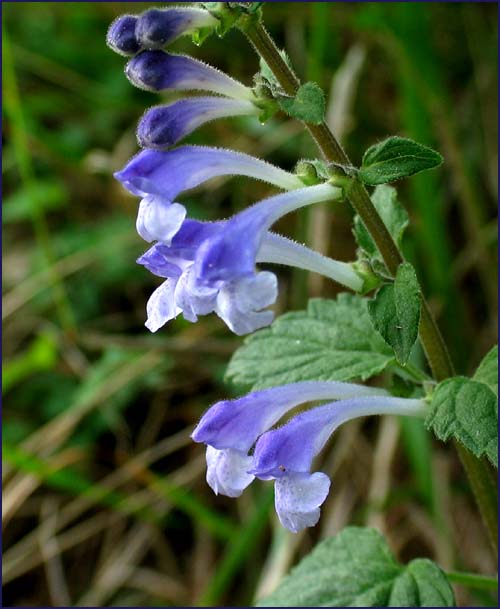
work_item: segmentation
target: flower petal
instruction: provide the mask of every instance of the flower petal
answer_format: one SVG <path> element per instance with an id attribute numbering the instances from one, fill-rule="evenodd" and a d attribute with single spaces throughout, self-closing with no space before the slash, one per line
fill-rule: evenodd
<path id="1" fill-rule="evenodd" d="M 252 458 L 240 451 L 230 449 L 218 450 L 208 445 L 206 450 L 207 472 L 207 482 L 216 494 L 220 494 L 232 497 L 237 497 L 241 495 L 243 491 L 253 480 L 254 476 L 247 473 Z"/>
<path id="2" fill-rule="evenodd" d="M 148 110 L 139 122 L 137 133 L 138 144 L 145 148 L 162 149 L 170 147 L 205 123 L 221 118 L 244 115 L 254 115 L 258 113 L 257 107 L 249 101 L 228 99 L 219 97 L 194 97 L 179 100 L 169 105 L 155 107 Z"/>
<path id="3" fill-rule="evenodd" d="M 165 278 L 177 278 L 181 276 L 183 269 L 178 265 L 182 262 L 179 260 L 177 264 L 163 255 L 161 250 L 157 246 L 153 246 L 137 259 L 137 263 L 142 265 L 155 275 Z"/>
<path id="4" fill-rule="evenodd" d="M 280 521 L 284 527 L 295 533 L 307 527 L 314 526 L 318 521 L 320 514 L 319 506 L 323 503 L 329 493 L 330 483 L 329 477 L 320 472 L 310 474 L 296 474 L 286 475 L 276 480 L 275 485 L 275 506 Z"/>
<path id="5" fill-rule="evenodd" d="M 282 216 L 296 209 L 315 203 L 340 197 L 341 190 L 328 184 L 313 186 L 279 194 L 261 201 L 237 214 L 229 220 L 223 230 L 212 239 L 208 240 L 201 246 L 196 261 L 196 274 L 199 279 L 206 282 L 227 281 L 249 275 L 253 273 L 256 262 L 257 255 L 266 233 L 272 224 Z"/>
<path id="6" fill-rule="evenodd" d="M 148 301 L 147 306 L 147 320 L 145 324 L 148 329 L 152 332 L 156 332 L 161 327 L 170 320 L 174 318 L 180 313 L 180 309 L 175 305 L 174 295 L 177 279 L 167 279 L 153 292 Z"/>
<path id="7" fill-rule="evenodd" d="M 146 196 L 140 203 L 137 217 L 136 226 L 137 232 L 145 241 L 150 242 L 157 240 L 168 245 L 179 230 L 182 225 L 187 213 L 185 207 L 178 203 L 171 203 L 156 196 Z"/>
<path id="8" fill-rule="evenodd" d="M 192 323 L 197 322 L 197 315 L 206 315 L 212 312 L 215 308 L 218 290 L 213 288 L 196 285 L 195 277 L 192 271 L 192 265 L 184 271 L 177 284 L 175 292 L 175 304 L 182 310 L 184 318 Z"/>
<path id="9" fill-rule="evenodd" d="M 278 291 L 276 275 L 269 272 L 262 272 L 250 277 L 244 277 L 236 281 L 228 282 L 221 288 L 217 297 L 217 304 L 215 311 L 234 333 L 238 335 L 243 335 L 267 326 L 274 320 L 274 313 L 270 311 L 261 311 L 261 309 L 275 302 Z"/>

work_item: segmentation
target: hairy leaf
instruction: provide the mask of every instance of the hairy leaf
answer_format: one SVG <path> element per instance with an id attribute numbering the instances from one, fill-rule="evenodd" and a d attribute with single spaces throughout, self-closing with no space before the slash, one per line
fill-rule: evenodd
<path id="1" fill-rule="evenodd" d="M 380 372 L 394 360 L 391 350 L 374 329 L 369 316 L 365 300 L 358 296 L 345 293 L 339 295 L 336 300 L 311 299 L 306 311 L 291 312 L 279 317 L 271 326 L 248 337 L 232 357 L 227 372 L 227 377 L 236 384 L 246 387 L 260 388 L 307 380 L 336 380 L 345 381 L 356 378 L 366 379 Z"/>
<path id="2" fill-rule="evenodd" d="M 441 440 L 446 441 L 452 436 L 478 457 L 485 455 L 498 468 L 498 402 L 497 397 L 489 385 L 483 382 L 465 377 L 454 377 L 444 381 L 437 386 L 432 395 L 430 410 L 426 420 L 427 427 L 433 430 L 436 436 Z"/>
<path id="3" fill-rule="evenodd" d="M 410 176 L 424 170 L 439 166 L 444 159 L 439 153 L 428 147 L 409 139 L 393 136 L 372 146 L 365 152 L 359 172 L 359 177 L 365 184 L 372 185 L 382 184 Z"/>
<path id="4" fill-rule="evenodd" d="M 299 120 L 314 124 L 320 124 L 324 118 L 325 108 L 325 98 L 322 90 L 316 83 L 308 82 L 299 87 L 298 91 L 294 97 L 287 97 L 283 96 L 278 99 L 281 108 L 290 116 Z"/>
<path id="5" fill-rule="evenodd" d="M 393 607 L 446 607 L 455 605 L 453 592 L 444 574 L 431 560 L 417 559 L 404 566 L 396 561 L 381 534 L 373 529 L 358 527 L 347 527 L 341 533 L 318 544 L 312 552 L 302 560 L 282 582 L 274 593 L 259 602 L 257 606 L 285 607 L 290 606 L 313 607 L 325 606 L 342 607 L 371 607 L 378 606 Z"/>
<path id="6" fill-rule="evenodd" d="M 474 380 L 487 384 L 498 398 L 498 345 L 495 345 L 482 360 L 477 369 L 473 377 Z"/>
<path id="7" fill-rule="evenodd" d="M 374 325 L 384 339 L 394 350 L 398 362 L 404 365 L 408 360 L 412 348 L 417 338 L 420 315 L 420 290 L 417 278 L 412 265 L 408 263 L 402 263 L 398 269 L 394 283 L 382 287 L 377 293 L 374 299 L 367 304 Z"/>

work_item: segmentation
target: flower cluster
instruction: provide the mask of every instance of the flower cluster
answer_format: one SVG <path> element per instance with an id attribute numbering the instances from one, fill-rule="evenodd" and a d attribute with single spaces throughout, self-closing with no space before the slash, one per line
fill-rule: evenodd
<path id="1" fill-rule="evenodd" d="M 278 291 L 276 274 L 256 269 L 260 262 L 285 265 L 320 273 L 355 291 L 361 291 L 365 283 L 352 264 L 336 261 L 269 230 L 280 217 L 304 206 L 343 199 L 342 189 L 327 181 L 306 185 L 310 181 L 243 153 L 211 147 L 187 145 L 171 148 L 207 121 L 238 115 L 261 115 L 266 103 L 252 89 L 214 68 L 188 56 L 168 53 L 164 48 L 181 35 L 197 33 L 201 36 L 218 27 L 218 20 L 207 11 L 196 8 L 149 9 L 138 16 L 128 15 L 117 18 L 108 31 L 108 46 L 129 59 L 124 72 L 133 85 L 151 91 L 202 91 L 211 95 L 188 97 L 148 110 L 139 122 L 137 138 L 142 150 L 114 175 L 128 191 L 141 198 L 136 223 L 138 234 L 152 246 L 136 261 L 163 281 L 148 300 L 146 327 L 154 332 L 181 313 L 187 321 L 196 322 L 199 316 L 215 312 L 235 334 L 246 334 L 270 324 L 274 313 L 268 309 L 276 300 Z M 294 533 L 317 522 L 321 506 L 329 491 L 330 481 L 323 472 L 311 473 L 312 463 L 338 425 L 354 417 L 382 413 L 421 415 L 423 401 L 391 397 L 386 391 L 347 383 L 309 381 L 254 392 L 236 400 L 218 402 L 207 411 L 192 434 L 193 440 L 207 444 L 207 479 L 214 492 L 236 497 L 256 478 L 275 481 L 276 510 L 283 525 Z M 282 191 L 256 203 L 228 219 L 211 222 L 190 219 L 185 206 L 176 199 L 183 193 L 215 177 L 237 175 L 264 181 Z M 288 413 L 301 404 L 321 400 L 340 400 L 301 412 L 277 430 L 272 428 Z"/>
<path id="2" fill-rule="evenodd" d="M 146 326 L 153 332 L 181 313 L 187 321 L 195 322 L 199 316 L 215 312 L 235 334 L 246 334 L 271 323 L 274 314 L 267 309 L 277 299 L 277 278 L 271 271 L 257 271 L 256 263 L 283 264 L 321 273 L 354 290 L 362 289 L 363 281 L 351 265 L 327 258 L 302 245 L 270 232 L 271 226 L 283 215 L 301 207 L 324 201 L 342 199 L 342 189 L 327 183 L 307 187 L 299 177 L 254 157 L 230 150 L 188 145 L 170 148 L 207 121 L 230 116 L 260 114 L 263 105 L 252 89 L 205 63 L 187 56 L 168 53 L 163 48 L 178 37 L 202 29 L 215 28 L 218 22 L 209 12 L 196 8 L 175 7 L 164 9 L 148 9 L 139 16 L 127 15 L 116 19 L 108 31 L 108 44 L 113 50 L 130 57 L 124 71 L 131 83 L 138 87 L 155 92 L 169 90 L 210 92 L 210 96 L 184 98 L 167 105 L 154 107 L 147 111 L 139 122 L 137 138 L 143 150 L 114 175 L 132 193 L 141 197 L 136 224 L 139 235 L 153 246 L 137 261 L 164 281 L 148 300 Z M 228 220 L 213 223 L 188 219 L 186 207 L 175 200 L 179 195 L 215 177 L 225 175 L 240 175 L 264 181 L 284 191 L 252 206 Z"/>
<path id="3" fill-rule="evenodd" d="M 305 381 L 254 392 L 235 400 L 218 402 L 206 412 L 192 434 L 192 439 L 207 444 L 207 481 L 214 491 L 235 498 L 256 478 L 275 481 L 275 507 L 281 523 L 292 532 L 297 532 L 306 527 L 315 525 L 319 518 L 321 505 L 328 495 L 330 484 L 329 476 L 320 472 L 310 472 L 314 458 L 323 448 L 332 434 L 342 423 L 358 417 L 377 414 L 418 415 L 425 413 L 425 404 L 423 400 L 392 397 L 384 390 L 349 383 Z M 295 416 L 279 429 L 270 429 L 291 410 L 303 403 L 327 399 L 337 401 L 307 410 Z"/>

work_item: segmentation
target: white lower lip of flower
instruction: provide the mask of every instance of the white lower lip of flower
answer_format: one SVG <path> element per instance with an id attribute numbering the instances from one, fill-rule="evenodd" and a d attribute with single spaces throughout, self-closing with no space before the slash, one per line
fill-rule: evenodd
<path id="1" fill-rule="evenodd" d="M 291 240 L 274 233 L 267 233 L 257 254 L 257 262 L 263 262 L 281 264 L 315 272 L 331 279 L 357 292 L 361 291 L 363 284 L 363 280 L 354 270 L 350 264 L 332 259 Z"/>

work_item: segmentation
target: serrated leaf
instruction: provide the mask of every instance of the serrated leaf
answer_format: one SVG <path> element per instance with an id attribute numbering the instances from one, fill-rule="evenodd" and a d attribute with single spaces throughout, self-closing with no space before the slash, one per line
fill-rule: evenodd
<path id="1" fill-rule="evenodd" d="M 404 365 L 408 360 L 412 348 L 417 338 L 420 315 L 420 290 L 417 278 L 412 265 L 408 263 L 403 263 L 399 267 L 393 284 L 383 286 L 377 293 L 373 300 L 369 301 L 368 308 L 374 326 L 384 339 L 394 350 L 398 362 Z"/>
<path id="2" fill-rule="evenodd" d="M 429 414 L 426 419 L 426 426 L 434 431 L 435 435 L 442 441 L 446 441 L 452 437 L 459 441 L 477 457 L 486 456 L 498 468 L 498 404 L 497 397 L 488 384 L 465 377 L 457 376 L 444 381 L 437 386 L 432 395 Z"/>
<path id="3" fill-rule="evenodd" d="M 498 347 L 496 344 L 482 360 L 477 369 L 473 377 L 473 379 L 486 384 L 490 387 L 498 398 Z"/>
<path id="4" fill-rule="evenodd" d="M 404 232 L 409 224 L 409 220 L 407 212 L 397 199 L 397 192 L 394 187 L 386 185 L 381 185 L 376 187 L 371 197 L 373 203 L 381 218 L 398 247 L 400 248 Z M 374 242 L 364 224 L 357 214 L 354 220 L 354 235 L 359 246 L 364 254 L 368 259 L 382 261 L 382 259 Z"/>
<path id="5" fill-rule="evenodd" d="M 376 606 L 419 607 L 443 607 L 455 605 L 453 592 L 444 574 L 431 560 L 417 559 L 404 566 L 396 561 L 381 534 L 373 529 L 358 527 L 347 527 L 341 533 L 318 544 L 313 551 L 300 562 L 282 582 L 274 593 L 259 602 L 256 606 L 281 607 L 295 606 L 308 607 L 331 606 L 336 607 L 372 607 Z"/>
<path id="6" fill-rule="evenodd" d="M 290 116 L 299 120 L 314 124 L 320 124 L 323 120 L 325 112 L 325 98 L 322 90 L 316 83 L 308 82 L 299 87 L 294 97 L 287 97 L 283 96 L 278 99 L 281 108 Z"/>
<path id="7" fill-rule="evenodd" d="M 359 296 L 343 293 L 336 300 L 314 299 L 310 300 L 306 311 L 290 312 L 276 319 L 270 327 L 255 333 L 247 338 L 244 343 L 234 354 L 229 364 L 226 377 L 239 386 L 260 388 L 307 380 L 332 380 L 345 381 L 357 378 L 364 380 L 381 372 L 394 360 L 392 351 L 375 330 L 370 320 L 365 300 Z"/>
<path id="8" fill-rule="evenodd" d="M 433 168 L 443 163 L 443 158 L 439 153 L 428 147 L 409 139 L 397 136 L 393 136 L 368 148 L 363 157 L 362 164 L 358 174 L 359 178 L 366 184 L 371 185 L 383 184 L 416 174 L 424 170 Z"/>

